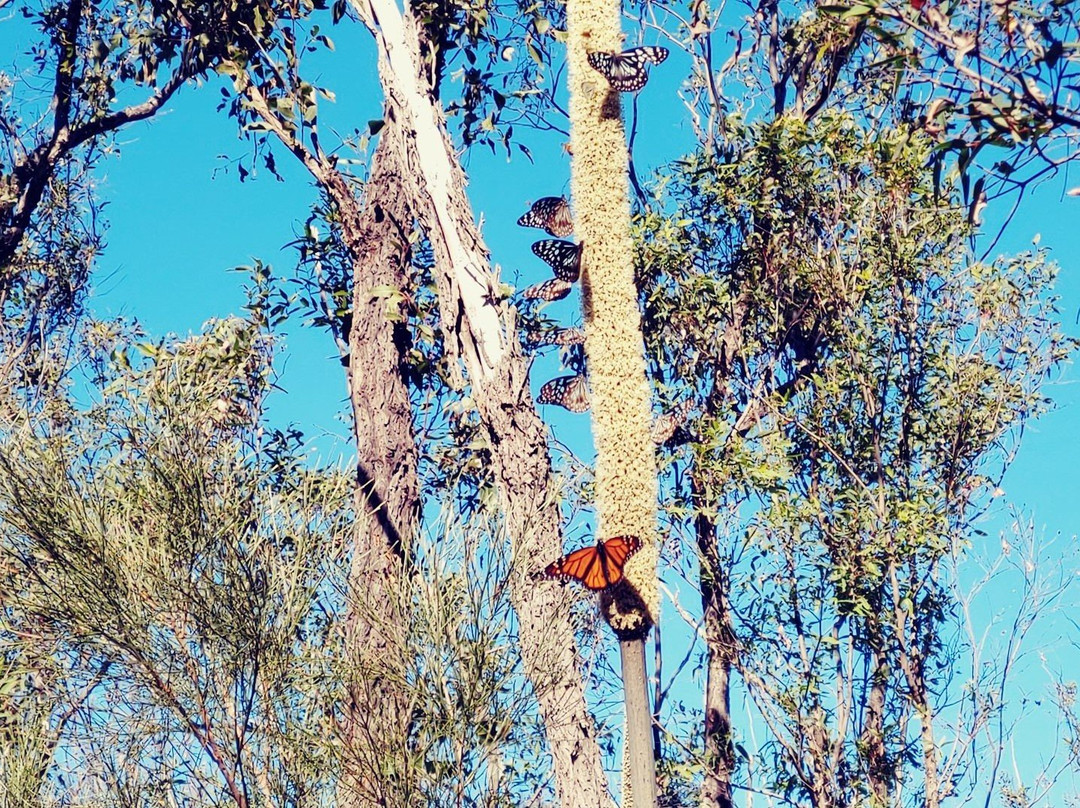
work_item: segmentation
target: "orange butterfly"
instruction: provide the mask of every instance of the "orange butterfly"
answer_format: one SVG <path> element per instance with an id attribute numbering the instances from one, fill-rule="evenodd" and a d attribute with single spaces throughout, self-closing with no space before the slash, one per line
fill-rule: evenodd
<path id="1" fill-rule="evenodd" d="M 626 560 L 641 548 L 642 544 L 641 540 L 634 536 L 618 536 L 598 543 L 597 545 L 576 550 L 547 566 L 544 573 L 549 577 L 576 580 L 590 590 L 604 590 L 618 583 L 623 577 L 623 570 Z"/>

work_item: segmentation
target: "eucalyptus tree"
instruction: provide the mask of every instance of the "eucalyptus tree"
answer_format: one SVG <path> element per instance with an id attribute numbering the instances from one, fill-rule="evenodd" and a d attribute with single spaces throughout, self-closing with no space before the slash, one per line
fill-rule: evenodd
<path id="1" fill-rule="evenodd" d="M 708 804 L 730 804 L 732 784 L 760 786 L 821 805 L 859 802 L 936 804 L 957 786 L 935 735 L 950 659 L 945 640 L 951 611 L 943 566 L 971 540 L 972 521 L 995 488 L 1021 424 L 1047 407 L 1039 385 L 1072 347 L 1058 329 L 1050 288 L 1055 271 L 1038 252 L 984 264 L 964 248 L 970 233 L 963 208 L 943 204 L 925 167 L 932 146 L 925 137 L 900 130 L 867 131 L 848 115 L 836 111 L 809 125 L 787 119 L 755 128 L 747 148 L 729 162 L 697 157 L 667 186 L 682 227 L 651 217 L 643 278 L 652 355 L 667 395 L 694 408 L 685 446 L 673 448 L 672 469 L 686 472 L 671 501 L 678 533 L 689 533 L 699 553 L 707 671 L 703 790 Z M 748 750 L 745 729 L 734 726 L 729 704 L 734 678 L 753 698 L 769 739 Z M 740 781 L 733 732 L 750 763 L 764 755 L 777 761 L 763 782 Z M 917 775 L 908 770 L 912 744 L 921 749 Z"/>
<path id="2" fill-rule="evenodd" d="M 544 427 L 529 399 L 525 361 L 465 193 L 465 177 L 444 125 L 437 70 L 444 30 L 391 3 L 354 4 L 353 11 L 368 27 L 377 46 L 384 105 L 377 156 L 385 181 L 364 186 L 368 214 L 388 236 L 397 252 L 386 265 L 383 254 L 364 249 L 363 231 L 356 188 L 320 139 L 315 88 L 304 80 L 298 68 L 307 40 L 282 34 L 254 60 L 235 59 L 221 68 L 233 80 L 238 100 L 231 110 L 242 122 L 268 132 L 305 166 L 329 198 L 352 268 L 351 353 L 354 412 L 385 412 L 387 387 L 403 386 L 409 370 L 401 355 L 410 347 L 389 338 L 393 329 L 385 314 L 387 302 L 399 306 L 412 292 L 405 277 L 407 248 L 419 228 L 435 257 L 430 270 L 437 293 L 440 363 L 452 388 L 467 388 L 480 428 L 474 432 L 491 471 L 515 562 L 511 590 L 520 629 L 522 657 L 535 689 L 556 771 L 556 788 L 565 804 L 599 804 L 606 800 L 606 782 L 575 656 L 573 628 L 559 592 L 532 584 L 536 558 L 557 557 L 562 547 L 558 499 L 550 494 L 551 471 Z M 372 420 L 398 435 L 410 434 L 409 413 L 400 409 Z M 371 757 L 383 754 L 379 738 L 395 734 L 401 727 L 384 727 L 381 731 L 357 733 Z M 387 557 L 391 545 L 384 530 L 367 539 L 372 556 Z M 356 721 L 382 721 L 388 713 L 357 702 Z M 386 605 L 369 586 L 355 593 L 369 611 Z M 464 17 L 463 33 L 483 29 L 464 7 L 441 24 Z M 392 491 L 387 480 L 373 479 L 369 492 Z M 396 662 L 392 654 L 374 654 L 384 666 Z M 375 346 L 395 345 L 396 353 Z M 399 208 L 385 202 L 397 196 Z M 394 787 L 385 784 L 380 799 Z M 372 350 L 384 351 L 372 362 Z"/>

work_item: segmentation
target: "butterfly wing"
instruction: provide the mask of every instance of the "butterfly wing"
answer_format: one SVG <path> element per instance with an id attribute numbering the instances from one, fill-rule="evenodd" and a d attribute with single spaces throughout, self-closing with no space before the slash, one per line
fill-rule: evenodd
<path id="1" fill-rule="evenodd" d="M 666 444 L 687 419 L 691 408 L 690 400 L 684 400 L 667 412 L 662 413 L 654 420 L 651 432 L 654 443 L 659 446 Z"/>
<path id="2" fill-rule="evenodd" d="M 590 590 L 599 591 L 615 585 L 623 579 L 623 570 L 626 560 L 641 548 L 640 538 L 630 536 L 619 536 L 602 542 L 595 546 L 583 548 L 572 552 L 547 567 L 545 573 L 548 577 L 576 580 Z"/>
<path id="3" fill-rule="evenodd" d="M 541 387 L 536 399 L 539 404 L 556 404 L 576 413 L 583 413 L 589 409 L 589 392 L 584 377 L 580 375 L 557 377 L 547 382 Z"/>
<path id="4" fill-rule="evenodd" d="M 553 301 L 565 298 L 573 288 L 571 283 L 558 278 L 554 278 L 542 283 L 530 286 L 523 290 L 523 297 L 530 299 L 535 299 L 547 301 Z"/>
<path id="5" fill-rule="evenodd" d="M 578 328 L 560 329 L 556 328 L 545 331 L 526 331 L 526 341 L 532 346 L 546 346 L 550 345 L 561 346 L 579 345 L 584 343 L 584 331 Z"/>
<path id="6" fill-rule="evenodd" d="M 546 575 L 553 578 L 574 579 L 591 589 L 598 588 L 591 585 L 601 573 L 600 551 L 595 545 L 574 551 L 549 565 L 545 570 Z"/>
<path id="7" fill-rule="evenodd" d="M 642 46 L 630 50 L 639 52 L 645 60 L 654 64 L 658 65 L 667 59 L 670 53 L 668 49 L 661 46 Z"/>
<path id="8" fill-rule="evenodd" d="M 638 551 L 643 544 L 637 536 L 617 536 L 603 542 L 603 554 L 608 564 L 609 569 L 616 573 L 616 577 L 612 580 L 613 584 L 621 576 L 623 567 L 628 558 Z"/>
<path id="9" fill-rule="evenodd" d="M 570 235 L 573 231 L 573 226 L 568 203 L 564 197 L 543 197 L 535 202 L 530 209 L 517 220 L 518 225 L 526 227 L 535 227 L 543 229 L 552 236 L 563 237 Z"/>
<path id="10" fill-rule="evenodd" d="M 657 46 L 641 46 L 618 53 L 600 51 L 587 54 L 589 64 L 606 78 L 611 86 L 619 92 L 636 92 L 644 86 L 648 79 L 647 64 L 661 64 L 668 56 L 668 49 Z"/>
<path id="11" fill-rule="evenodd" d="M 557 278 L 570 283 L 576 282 L 580 275 L 580 268 L 581 246 L 568 241 L 552 239 L 535 242 L 532 246 L 532 251 L 552 268 Z"/>

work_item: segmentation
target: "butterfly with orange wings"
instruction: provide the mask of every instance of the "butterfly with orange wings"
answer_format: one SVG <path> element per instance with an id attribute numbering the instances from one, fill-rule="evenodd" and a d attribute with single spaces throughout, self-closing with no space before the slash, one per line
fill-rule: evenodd
<path id="1" fill-rule="evenodd" d="M 576 550 L 547 566 L 544 573 L 548 577 L 566 580 L 574 580 L 591 590 L 598 591 L 606 589 L 620 582 L 623 578 L 623 571 L 626 560 L 642 547 L 641 540 L 634 536 L 618 536 L 597 543 L 597 545 Z"/>

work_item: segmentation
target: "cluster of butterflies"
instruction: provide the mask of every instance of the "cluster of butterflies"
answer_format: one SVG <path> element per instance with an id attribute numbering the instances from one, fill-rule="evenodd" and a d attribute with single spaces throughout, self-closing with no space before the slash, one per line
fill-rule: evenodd
<path id="1" fill-rule="evenodd" d="M 573 233 L 573 222 L 568 203 L 564 197 L 548 197 L 537 200 L 517 221 L 518 226 L 541 228 L 554 238 L 537 241 L 532 246 L 533 253 L 550 266 L 554 274 L 554 278 L 526 288 L 522 295 L 528 300 L 555 301 L 566 297 L 580 276 L 583 245 L 565 239 Z M 648 78 L 648 65 L 661 63 L 669 56 L 669 50 L 658 46 L 641 46 L 618 53 L 600 51 L 587 54 L 589 64 L 606 78 L 612 88 L 620 92 L 635 92 L 643 88 Z M 579 351 L 571 359 L 571 364 L 579 366 L 578 372 L 550 380 L 541 387 L 537 397 L 537 403 L 558 405 L 576 413 L 589 410 L 589 393 L 584 370 L 584 360 Z M 534 347 L 552 346 L 570 347 L 583 345 L 584 333 L 579 329 L 556 329 L 549 331 L 532 333 L 527 337 Z"/>
<path id="2" fill-rule="evenodd" d="M 552 302 L 566 297 L 580 276 L 582 245 L 564 239 L 574 231 L 568 203 L 564 197 L 543 197 L 516 221 L 519 226 L 540 228 L 555 238 L 534 242 L 531 250 L 553 269 L 554 278 L 526 288 L 522 293 L 525 298 Z M 625 562 L 642 547 L 641 539 L 634 536 L 617 536 L 574 551 L 547 566 L 543 572 L 547 577 L 575 581 L 594 591 L 602 591 L 618 584 L 623 579 Z M 662 63 L 670 53 L 665 47 L 643 46 L 616 53 L 600 51 L 587 54 L 589 65 L 605 77 L 613 89 L 620 92 L 636 92 L 643 88 L 648 78 L 648 65 Z M 537 402 L 557 404 L 577 413 L 589 409 L 589 395 L 583 370 L 575 375 L 558 377 L 544 384 L 537 397 Z M 529 339 L 533 345 L 577 346 L 583 343 L 585 334 L 579 329 L 557 329 L 552 331 L 530 334 Z M 671 435 L 680 419 L 680 414 L 668 414 L 669 425 L 662 417 L 654 429 L 655 440 L 658 425 L 665 441 Z"/>
<path id="3" fill-rule="evenodd" d="M 584 332 L 580 329 L 555 329 L 541 332 L 530 332 L 526 338 L 535 347 L 554 345 L 574 349 L 571 364 L 578 366 L 578 372 L 571 375 L 558 377 L 545 383 L 538 393 L 537 402 L 543 404 L 556 404 L 578 414 L 589 410 L 589 393 L 584 373 L 584 357 L 580 347 L 584 342 Z M 558 300 L 567 296 L 580 275 L 582 245 L 560 238 L 539 240 L 532 245 L 532 252 L 550 266 L 555 278 L 527 288 L 523 291 L 524 298 L 548 301 Z M 563 197 L 545 197 L 538 200 L 516 221 L 519 226 L 541 228 L 550 235 L 560 237 L 569 236 L 573 231 L 573 224 L 567 200 Z"/>

